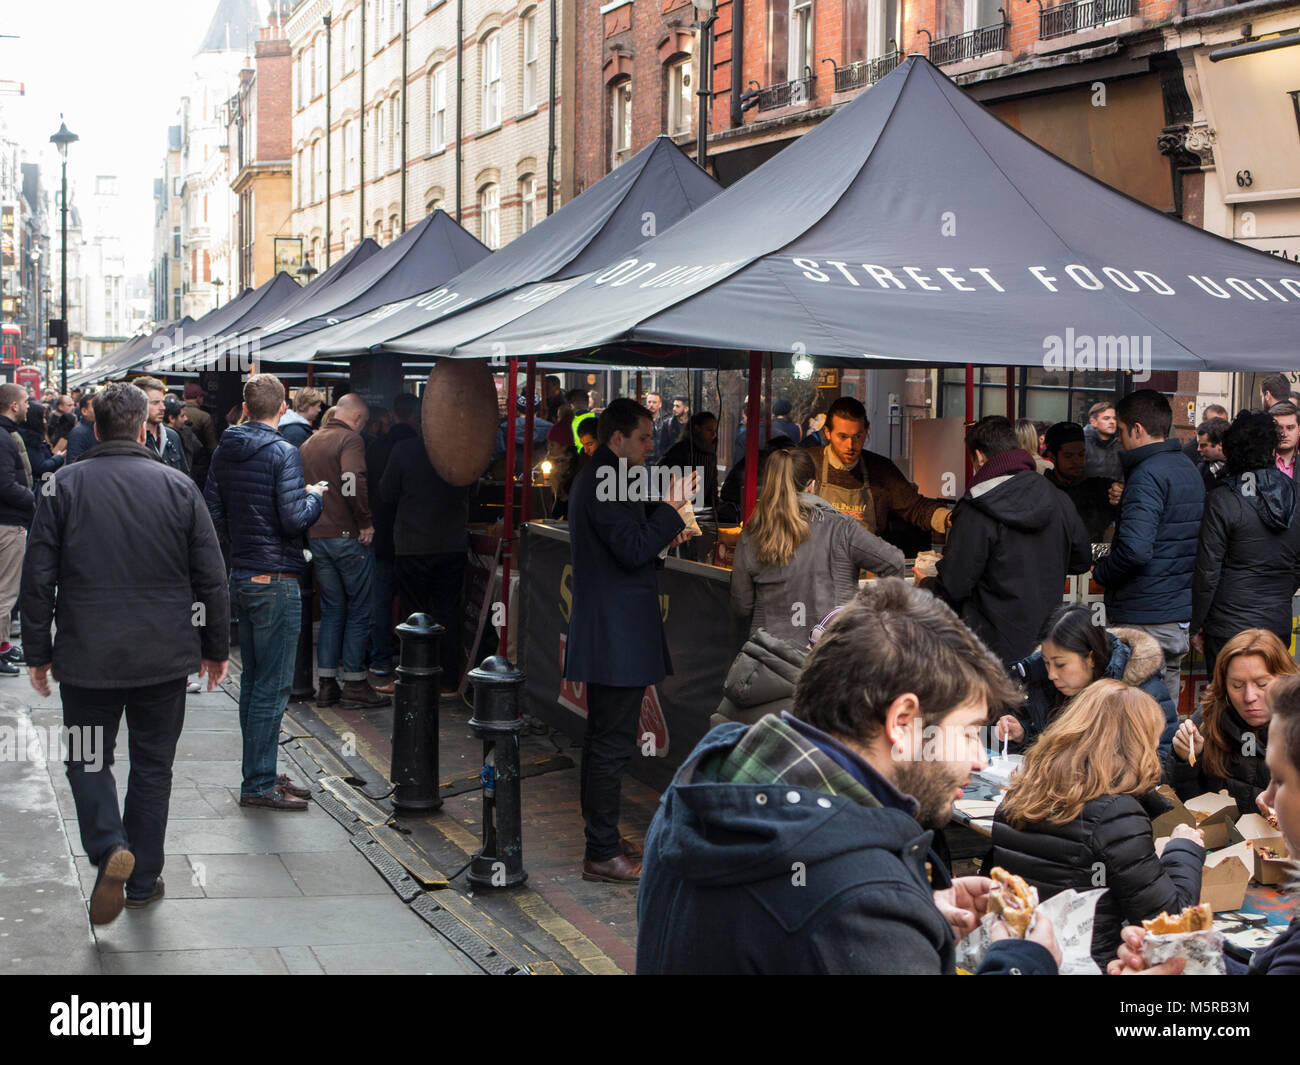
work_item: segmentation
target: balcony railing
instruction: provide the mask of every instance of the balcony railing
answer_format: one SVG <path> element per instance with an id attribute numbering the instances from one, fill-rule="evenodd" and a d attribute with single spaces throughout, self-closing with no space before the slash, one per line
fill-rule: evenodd
<path id="1" fill-rule="evenodd" d="M 929 45 L 929 60 L 936 65 L 945 65 L 967 60 L 989 53 L 1005 50 L 1009 21 L 1004 21 L 993 25 L 982 27 L 963 33 L 933 40 Z"/>
<path id="2" fill-rule="evenodd" d="M 882 79 L 899 65 L 903 57 L 899 50 L 892 50 L 877 58 L 857 62 L 841 67 L 836 65 L 834 75 L 835 89 L 837 93 L 850 92 L 869 86 Z"/>
<path id="3" fill-rule="evenodd" d="M 1072 0 L 1072 2 L 1050 7 L 1040 7 L 1040 25 L 1039 38 L 1045 41 L 1134 16 L 1137 8 L 1136 0 Z"/>
<path id="4" fill-rule="evenodd" d="M 756 89 L 757 109 L 763 111 L 810 103 L 814 97 L 815 77 L 809 68 L 805 67 L 805 76 L 790 81 Z"/>

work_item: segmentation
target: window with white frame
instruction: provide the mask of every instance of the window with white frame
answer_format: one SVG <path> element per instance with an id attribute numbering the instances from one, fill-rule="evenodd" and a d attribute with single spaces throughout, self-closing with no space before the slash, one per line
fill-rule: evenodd
<path id="1" fill-rule="evenodd" d="M 390 240 L 400 234 L 399 226 L 399 216 L 396 214 L 389 216 L 387 233 Z"/>
<path id="2" fill-rule="evenodd" d="M 386 143 L 384 104 L 375 106 L 373 124 L 373 150 L 372 154 L 374 171 L 373 176 L 378 177 L 384 173 L 383 166 L 383 153 Z"/>
<path id="3" fill-rule="evenodd" d="M 388 0 L 389 4 L 389 17 L 388 15 L 390 37 L 395 37 L 400 33 L 402 28 L 401 7 L 401 0 Z"/>
<path id="4" fill-rule="evenodd" d="M 312 99 L 318 97 L 324 93 L 326 85 L 326 51 L 324 35 L 317 35 L 313 43 L 313 54 L 314 58 L 312 90 Z"/>
<path id="5" fill-rule="evenodd" d="M 388 40 L 388 0 L 376 0 L 376 12 L 377 18 L 375 26 L 374 52 L 378 53 Z"/>
<path id="6" fill-rule="evenodd" d="M 632 90 L 630 78 L 625 78 L 610 85 L 611 155 L 611 169 L 618 167 L 630 157 L 632 138 Z"/>
<path id="7" fill-rule="evenodd" d="M 519 180 L 520 215 L 521 219 L 520 233 L 528 232 L 536 223 L 536 180 L 533 174 L 524 174 Z"/>
<path id="8" fill-rule="evenodd" d="M 357 69 L 359 61 L 358 36 L 358 22 L 357 11 L 353 10 L 345 17 L 343 25 L 343 73 L 349 73 Z"/>
<path id="9" fill-rule="evenodd" d="M 481 130 L 490 130 L 499 125 L 501 118 L 501 71 L 500 32 L 494 31 L 485 37 L 480 47 L 481 88 L 482 92 L 481 123 Z"/>
<path id="10" fill-rule="evenodd" d="M 341 231 L 341 251 L 345 253 L 350 250 L 353 242 L 351 231 L 351 223 L 346 221 L 342 224 Z"/>
<path id="11" fill-rule="evenodd" d="M 885 55 L 892 50 L 897 50 L 901 34 L 900 16 L 901 12 L 901 5 L 898 0 L 868 0 L 868 54 L 870 58 L 877 58 Z"/>
<path id="12" fill-rule="evenodd" d="M 692 88 L 691 57 L 685 56 L 668 64 L 666 81 L 667 89 L 667 126 L 669 135 L 673 136 L 688 133 L 691 128 L 693 93 Z"/>
<path id="13" fill-rule="evenodd" d="M 297 172 L 297 189 L 298 207 L 309 202 L 307 193 L 308 187 L 308 172 L 304 152 L 301 148 L 296 154 Z"/>
<path id="14" fill-rule="evenodd" d="M 789 79 L 793 81 L 803 78 L 809 73 L 813 60 L 813 25 L 812 0 L 790 0 L 789 31 Z"/>
<path id="15" fill-rule="evenodd" d="M 394 94 L 388 101 L 389 109 L 389 128 L 390 132 L 389 141 L 390 150 L 389 169 L 394 170 L 399 168 L 402 158 L 402 134 L 398 96 Z"/>
<path id="16" fill-rule="evenodd" d="M 428 143 L 430 152 L 442 151 L 446 145 L 447 96 L 446 91 L 446 67 L 440 64 L 432 70 L 428 80 L 428 98 L 429 102 L 428 123 Z"/>
<path id="17" fill-rule="evenodd" d="M 538 107 L 538 87 L 537 10 L 534 8 L 525 13 L 520 19 L 522 52 L 521 88 L 522 96 L 522 110 L 527 113 Z"/>
<path id="18" fill-rule="evenodd" d="M 495 184 L 488 184 L 480 191 L 479 198 L 480 226 L 480 239 L 484 245 L 494 251 L 500 247 L 500 210 L 499 187 Z"/>
<path id="19" fill-rule="evenodd" d="M 321 148 L 321 142 L 318 138 L 311 145 L 312 174 L 311 183 L 311 202 L 315 202 L 322 196 L 324 186 L 323 155 Z"/>
<path id="20" fill-rule="evenodd" d="M 343 132 L 344 162 L 344 188 L 352 188 L 359 184 L 360 179 L 359 166 L 359 153 L 358 122 L 354 120 L 349 120 L 344 123 Z"/>

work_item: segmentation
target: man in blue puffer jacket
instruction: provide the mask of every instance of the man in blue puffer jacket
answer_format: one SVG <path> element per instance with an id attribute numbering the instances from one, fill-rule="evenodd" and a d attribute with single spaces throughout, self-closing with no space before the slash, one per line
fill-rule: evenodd
<path id="1" fill-rule="evenodd" d="M 1167 439 L 1172 426 L 1172 411 L 1166 396 L 1146 388 L 1126 396 L 1116 407 L 1126 481 L 1110 552 L 1095 564 L 1092 576 L 1105 587 L 1106 624 L 1142 629 L 1156 639 L 1165 657 L 1164 681 L 1176 708 L 1179 700 L 1179 670 L 1189 647 L 1189 625 L 1192 614 L 1192 585 L 1205 493 L 1202 478 L 1174 440 Z"/>
<path id="2" fill-rule="evenodd" d="M 298 576 L 305 564 L 304 535 L 321 513 L 324 487 L 305 486 L 299 452 L 282 437 L 276 426 L 285 410 L 285 390 L 273 374 L 252 375 L 243 388 L 245 423 L 226 429 L 211 460 L 204 496 L 218 532 L 226 531 L 231 541 L 231 599 L 238 602 L 239 638 L 243 669 L 240 684 L 240 717 L 243 736 L 243 780 L 240 804 L 283 810 L 306 810 L 309 792 L 276 771 L 280 724 L 291 688 L 296 646 L 301 624 L 301 601 Z"/>

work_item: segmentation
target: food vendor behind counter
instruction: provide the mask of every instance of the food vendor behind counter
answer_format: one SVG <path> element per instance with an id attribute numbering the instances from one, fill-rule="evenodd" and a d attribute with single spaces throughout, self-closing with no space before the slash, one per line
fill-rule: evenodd
<path id="1" fill-rule="evenodd" d="M 869 423 L 864 405 L 854 397 L 842 396 L 833 402 L 827 412 L 825 430 L 830 442 L 824 446 L 809 449 L 817 468 L 817 494 L 840 510 L 852 514 L 868 529 L 912 555 L 919 549 L 928 548 L 933 536 L 945 534 L 951 523 L 951 501 L 924 498 L 888 457 L 863 450 L 869 434 Z"/>

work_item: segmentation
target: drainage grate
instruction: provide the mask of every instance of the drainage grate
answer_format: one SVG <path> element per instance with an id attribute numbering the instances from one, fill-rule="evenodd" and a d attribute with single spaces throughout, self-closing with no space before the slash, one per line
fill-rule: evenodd
<path id="1" fill-rule="evenodd" d="M 351 768 L 347 765 L 323 743 L 313 737 L 297 737 L 287 745 L 287 749 L 298 748 L 308 755 L 328 776 L 347 777 L 353 775 Z"/>
<path id="2" fill-rule="evenodd" d="M 409 903 L 423 892 L 420 884 L 411 877 L 400 863 L 382 846 L 363 832 L 353 836 L 352 843 L 385 879 L 403 902 Z"/>
<path id="3" fill-rule="evenodd" d="M 314 794 L 314 799 L 321 807 L 325 811 L 351 834 L 355 836 L 362 833 L 368 826 L 358 818 L 356 814 L 327 791 L 323 790 Z"/>
<path id="4" fill-rule="evenodd" d="M 417 898 L 411 905 L 412 910 L 490 975 L 511 975 L 521 971 L 521 967 L 495 950 L 489 943 L 470 929 L 435 900 L 435 896 L 426 893 Z"/>
<path id="5" fill-rule="evenodd" d="M 354 813 L 356 817 L 370 825 L 383 825 L 393 816 L 383 810 L 349 783 L 337 776 L 324 776 L 319 778 L 318 782 L 323 789 L 333 795 L 337 800 Z"/>
<path id="6" fill-rule="evenodd" d="M 448 881 L 445 875 L 433 867 L 424 851 L 413 844 L 408 838 L 389 826 L 378 826 L 367 829 L 369 836 L 382 846 L 416 879 L 427 888 L 448 888 Z"/>

